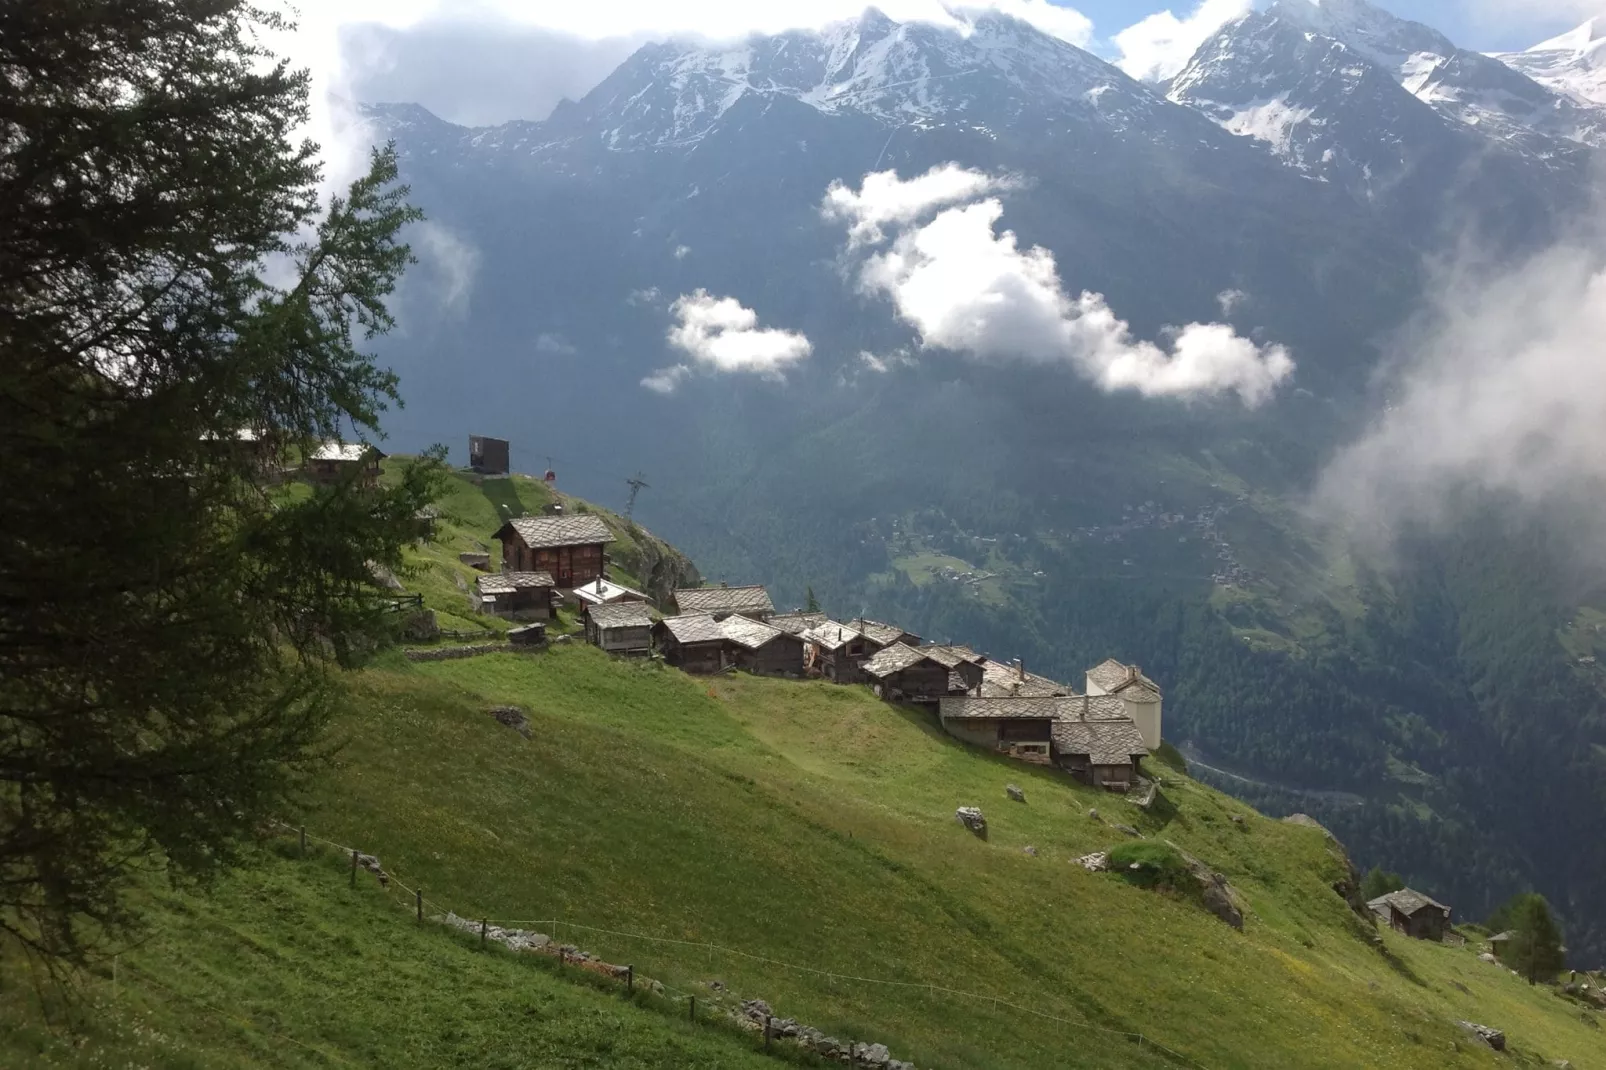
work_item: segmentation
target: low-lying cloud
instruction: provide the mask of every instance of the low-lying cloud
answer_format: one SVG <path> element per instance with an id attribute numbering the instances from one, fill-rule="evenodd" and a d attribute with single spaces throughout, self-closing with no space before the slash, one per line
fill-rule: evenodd
<path id="1" fill-rule="evenodd" d="M 1190 14 L 1179 19 L 1170 9 L 1152 14 L 1114 35 L 1112 42 L 1120 54 L 1114 62 L 1127 74 L 1142 81 L 1161 81 L 1172 78 L 1182 70 L 1200 46 L 1227 22 L 1249 13 L 1253 8 L 1252 0 L 1201 0 Z"/>
<path id="2" fill-rule="evenodd" d="M 1461 273 L 1444 278 L 1436 305 L 1401 348 L 1404 355 L 1388 376 L 1390 401 L 1367 433 L 1339 454 L 1319 481 L 1315 502 L 1327 515 L 1363 525 L 1366 533 L 1386 538 L 1408 525 L 1444 526 L 1456 520 L 1467 492 L 1492 493 L 1532 511 L 1584 508 L 1592 530 L 1581 531 L 1597 562 L 1606 543 L 1606 366 L 1601 343 L 1606 337 L 1606 255 L 1581 247 L 1555 249 L 1498 278 L 1472 279 Z"/>
<path id="3" fill-rule="evenodd" d="M 702 288 L 678 298 L 669 308 L 677 322 L 668 329 L 668 344 L 690 357 L 691 361 L 660 370 L 643 379 L 640 385 L 660 393 L 672 393 L 696 366 L 714 372 L 756 374 L 774 378 L 812 353 L 812 344 L 802 332 L 759 326 L 757 313 L 731 297 L 715 297 Z"/>
<path id="4" fill-rule="evenodd" d="M 1117 316 L 1102 295 L 1085 291 L 1071 298 L 1058 277 L 1053 253 L 1039 246 L 1021 249 L 1014 232 L 997 230 L 1004 208 L 997 196 L 981 196 L 1016 184 L 949 164 L 905 182 L 892 171 L 867 175 L 857 191 L 834 183 L 821 206 L 826 218 L 848 223 L 849 256 L 858 255 L 857 278 L 862 292 L 890 299 L 900 318 L 917 330 L 922 347 L 954 350 L 985 362 L 1018 361 L 1068 365 L 1106 391 L 1131 390 L 1152 397 L 1196 398 L 1235 394 L 1250 407 L 1264 403 L 1293 372 L 1293 362 L 1283 346 L 1261 346 L 1227 325 L 1192 323 L 1169 332 L 1164 344 L 1134 338 L 1128 323 Z M 894 228 L 890 242 L 882 228 Z"/>

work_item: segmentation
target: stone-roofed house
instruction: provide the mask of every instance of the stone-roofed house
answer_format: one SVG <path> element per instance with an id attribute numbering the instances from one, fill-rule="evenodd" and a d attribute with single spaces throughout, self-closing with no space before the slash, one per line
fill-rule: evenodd
<path id="1" fill-rule="evenodd" d="M 764 619 L 774 614 L 775 608 L 766 589 L 760 585 L 747 585 L 678 589 L 673 593 L 678 612 L 684 615 L 695 614 L 707 614 L 719 621 L 737 613 L 755 619 Z"/>
<path id="2" fill-rule="evenodd" d="M 803 633 L 801 637 L 806 646 L 805 661 L 807 671 L 812 675 L 822 676 L 832 682 L 844 684 L 858 683 L 863 680 L 862 666 L 865 660 L 876 652 L 856 628 L 830 620 L 825 620 Z"/>
<path id="3" fill-rule="evenodd" d="M 954 644 L 919 646 L 920 652 L 947 668 L 952 676 L 947 691 L 952 694 L 976 693 L 981 687 L 985 676 L 986 657 L 965 646 Z"/>
<path id="4" fill-rule="evenodd" d="M 728 644 L 727 650 L 737 666 L 756 675 L 800 677 L 804 670 L 804 639 L 764 622 L 740 615 L 733 615 L 724 619 L 720 624 Z"/>
<path id="5" fill-rule="evenodd" d="M 508 571 L 477 576 L 476 583 L 480 611 L 512 619 L 542 621 L 551 620 L 555 585 L 553 577 L 547 571 Z"/>
<path id="6" fill-rule="evenodd" d="M 1052 730 L 1056 721 L 1070 715 L 1066 705 L 1068 699 L 1052 697 L 980 697 L 968 695 L 949 695 L 940 699 L 939 714 L 944 729 L 960 740 L 1022 760 L 1047 765 L 1052 761 Z"/>
<path id="7" fill-rule="evenodd" d="M 1029 698 L 1045 698 L 1074 695 L 1074 690 L 1048 678 L 1027 671 L 1021 662 L 1008 663 L 989 659 L 982 665 L 984 673 L 980 693 L 981 697 L 1000 698 L 1016 697 Z"/>
<path id="8" fill-rule="evenodd" d="M 604 575 L 606 562 L 605 547 L 615 539 L 602 519 L 594 514 L 581 514 L 516 518 L 507 522 L 493 536 L 503 544 L 503 569 L 510 571 L 541 570 L 552 574 L 559 589 L 570 590 L 592 582 Z"/>
<path id="9" fill-rule="evenodd" d="M 585 633 L 587 641 L 608 652 L 632 655 L 650 655 L 652 648 L 653 617 L 650 606 L 645 601 L 623 601 L 610 604 L 589 604 L 585 610 Z"/>
<path id="10" fill-rule="evenodd" d="M 1414 938 L 1436 941 L 1442 941 L 1450 926 L 1452 909 L 1415 890 L 1407 888 L 1389 893 L 1367 902 L 1368 907 L 1395 930 Z"/>
<path id="11" fill-rule="evenodd" d="M 1115 659 L 1108 659 L 1086 672 L 1086 693 L 1091 696 L 1118 695 L 1126 705 L 1126 713 L 1138 726 L 1150 751 L 1156 750 L 1160 746 L 1162 738 L 1162 692 L 1158 684 L 1144 675 L 1137 665 L 1126 665 Z"/>
<path id="12" fill-rule="evenodd" d="M 777 614 L 768 618 L 768 623 L 790 634 L 801 636 L 812 628 L 827 622 L 828 618 L 824 612 L 800 612 Z"/>
<path id="13" fill-rule="evenodd" d="M 319 482 L 335 482 L 350 477 L 370 484 L 377 481 L 381 470 L 381 462 L 386 455 L 371 445 L 360 443 L 325 442 L 311 453 L 305 466 L 308 477 Z"/>
<path id="14" fill-rule="evenodd" d="M 914 647 L 920 646 L 924 641 L 921 637 L 900 627 L 866 618 L 860 617 L 847 622 L 849 626 L 857 630 L 876 646 L 877 650 L 898 642 Z"/>
<path id="15" fill-rule="evenodd" d="M 661 619 L 654 627 L 653 635 L 667 663 L 689 673 L 713 673 L 721 671 L 731 663 L 728 654 L 729 641 L 720 623 L 708 614 L 689 614 Z"/>
<path id="16" fill-rule="evenodd" d="M 871 681 L 878 696 L 889 701 L 906 701 L 924 703 L 936 703 L 950 693 L 950 674 L 953 667 L 931 653 L 936 648 L 926 647 L 915 648 L 899 642 L 885 648 L 863 663 L 862 671 Z"/>
<path id="17" fill-rule="evenodd" d="M 1054 763 L 1082 782 L 1110 790 L 1124 792 L 1130 790 L 1141 759 L 1149 754 L 1140 731 L 1129 719 L 1107 720 L 1084 720 L 1077 718 L 1064 718 L 1054 722 L 1051 734 Z"/>

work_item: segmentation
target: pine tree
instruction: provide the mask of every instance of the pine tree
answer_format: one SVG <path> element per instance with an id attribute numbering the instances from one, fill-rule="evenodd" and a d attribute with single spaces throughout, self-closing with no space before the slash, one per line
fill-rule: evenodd
<path id="1" fill-rule="evenodd" d="M 1509 928 L 1512 934 L 1505 956 L 1506 965 L 1528 979 L 1531 984 L 1553 980 L 1565 964 L 1562 933 L 1545 898 L 1537 893 L 1530 893 L 1516 898 L 1509 906 Z"/>
<path id="2" fill-rule="evenodd" d="M 806 588 L 806 611 L 812 613 L 816 613 L 820 611 L 820 605 L 816 597 L 811 585 Z"/>
<path id="3" fill-rule="evenodd" d="M 126 889 L 130 868 L 155 855 L 174 879 L 204 878 L 228 864 L 313 767 L 340 666 L 356 664 L 384 627 L 385 607 L 371 580 L 373 564 L 398 568 L 418 510 L 439 486 L 440 461 L 425 460 L 379 488 L 352 481 L 287 496 L 238 438 L 247 429 L 288 458 L 342 432 L 372 435 L 398 384 L 357 345 L 393 325 L 384 302 L 412 257 L 398 234 L 412 219 L 390 150 L 375 153 L 369 173 L 320 212 L 316 146 L 291 136 L 307 115 L 308 77 L 263 51 L 257 31 L 286 27 L 242 0 L 124 0 L 112 5 L 46 1 L 0 5 L 0 309 L 0 775 L 0 952 L 9 938 L 52 967 L 82 961 L 95 936 L 131 925 Z"/>
<path id="4" fill-rule="evenodd" d="M 1364 876 L 1361 887 L 1361 895 L 1365 900 L 1370 901 L 1391 892 L 1405 889 L 1405 883 L 1402 877 L 1397 873 L 1382 870 L 1381 867 L 1375 866 Z"/>

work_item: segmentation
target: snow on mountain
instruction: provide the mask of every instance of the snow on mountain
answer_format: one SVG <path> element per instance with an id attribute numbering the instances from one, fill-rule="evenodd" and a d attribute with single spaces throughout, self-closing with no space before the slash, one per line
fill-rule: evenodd
<path id="1" fill-rule="evenodd" d="M 1588 21 L 1572 31 L 1534 46 L 1522 52 L 1496 54 L 1492 57 L 1536 82 L 1579 104 L 1606 106 L 1606 15 Z"/>
<path id="2" fill-rule="evenodd" d="M 683 146 L 701 140 L 739 101 L 785 96 L 826 114 L 861 113 L 892 125 L 927 125 L 981 110 L 998 119 L 1011 119 L 1028 110 L 1053 108 L 1082 114 L 1121 127 L 1164 105 L 1155 95 L 1096 57 L 1014 18 L 990 11 L 974 14 L 964 31 L 921 22 L 898 23 L 872 8 L 858 19 L 837 23 L 817 32 L 795 31 L 772 36 L 756 36 L 734 46 L 710 48 L 676 41 L 642 48 L 579 103 L 562 106 L 551 117 L 553 130 L 600 138 L 609 149 Z"/>

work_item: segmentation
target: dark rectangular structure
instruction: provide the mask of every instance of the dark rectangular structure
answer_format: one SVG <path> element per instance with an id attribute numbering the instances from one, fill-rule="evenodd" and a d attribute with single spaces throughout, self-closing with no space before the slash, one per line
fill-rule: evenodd
<path id="1" fill-rule="evenodd" d="M 510 471 L 510 447 L 508 441 L 484 436 L 469 436 L 469 468 L 475 472 L 490 475 L 507 475 Z"/>

